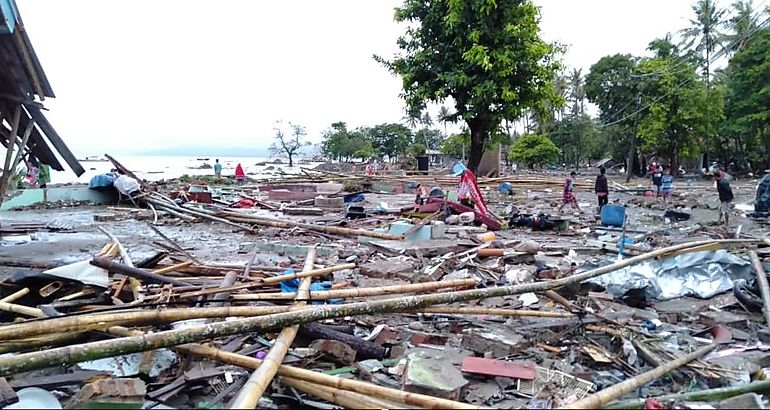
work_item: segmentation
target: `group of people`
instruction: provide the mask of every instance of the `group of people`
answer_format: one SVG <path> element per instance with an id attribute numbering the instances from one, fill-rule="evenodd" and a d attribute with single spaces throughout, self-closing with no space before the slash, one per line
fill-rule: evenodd
<path id="1" fill-rule="evenodd" d="M 729 224 L 729 215 L 733 208 L 733 204 L 734 196 L 731 188 L 729 182 L 730 177 L 723 170 L 717 170 L 714 174 L 718 194 L 720 203 L 719 210 L 719 218 L 718 223 Z M 666 168 L 659 164 L 654 163 L 648 168 L 652 179 L 653 191 L 656 198 L 662 198 L 665 203 L 673 190 L 673 179 L 670 168 Z M 576 171 L 572 171 L 566 179 L 563 187 L 562 202 L 558 210 L 560 214 L 566 205 L 572 206 L 580 212 L 582 212 L 578 204 L 574 191 L 574 180 L 577 175 Z M 595 182 L 595 194 L 597 195 L 599 212 L 601 212 L 602 207 L 608 204 L 609 194 L 608 181 L 606 175 L 606 169 L 602 166 Z"/>
<path id="2" fill-rule="evenodd" d="M 241 164 L 237 163 L 234 176 L 237 184 L 240 185 L 245 185 L 245 173 Z M 216 178 L 222 178 L 222 165 L 219 161 L 219 159 L 215 159 L 215 163 L 213 167 Z"/>

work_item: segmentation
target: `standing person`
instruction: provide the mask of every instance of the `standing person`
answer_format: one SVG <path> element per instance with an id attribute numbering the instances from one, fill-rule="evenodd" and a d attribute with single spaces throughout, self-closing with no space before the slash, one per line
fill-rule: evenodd
<path id="1" fill-rule="evenodd" d="M 221 178 L 222 165 L 221 164 L 218 159 L 215 159 L 215 163 L 213 169 L 214 167 L 215 176 L 217 179 Z"/>
<path id="2" fill-rule="evenodd" d="M 46 188 L 47 184 L 51 181 L 51 171 L 49 165 L 41 162 L 40 164 L 39 175 L 38 180 L 40 188 Z"/>
<path id="3" fill-rule="evenodd" d="M 34 187 L 38 183 L 39 175 L 39 163 L 37 159 L 34 155 L 30 155 L 27 164 L 27 173 L 26 177 L 28 181 L 28 187 Z"/>
<path id="4" fill-rule="evenodd" d="M 717 170 L 714 175 L 717 182 L 717 189 L 720 203 L 719 212 L 719 219 L 718 223 L 721 223 L 724 216 L 724 225 L 729 226 L 729 214 L 732 209 L 732 202 L 734 198 L 728 179 L 721 170 Z"/>
<path id="5" fill-rule="evenodd" d="M 574 194 L 574 184 L 573 180 L 577 175 L 575 171 L 572 171 L 569 176 L 566 180 L 564 184 L 563 194 L 563 198 L 562 203 L 558 209 L 558 211 L 560 214 L 565 205 L 569 204 L 575 207 L 579 212 L 583 212 L 580 209 Z"/>
<path id="6" fill-rule="evenodd" d="M 608 187 L 608 183 L 606 175 L 606 170 L 603 166 L 600 169 L 600 175 L 597 176 L 595 184 L 595 192 L 598 198 L 599 212 L 601 212 L 602 207 L 608 204 L 608 194 L 609 192 Z"/>
<path id="7" fill-rule="evenodd" d="M 235 175 L 236 183 L 239 185 L 244 185 L 245 181 L 245 173 L 240 163 L 238 163 L 235 170 Z"/>
<path id="8" fill-rule="evenodd" d="M 666 168 L 663 176 L 662 177 L 661 194 L 663 198 L 664 204 L 667 203 L 667 199 L 671 194 L 673 190 L 673 177 L 671 174 L 671 168 Z"/>
<path id="9" fill-rule="evenodd" d="M 656 199 L 661 197 L 661 193 L 663 171 L 663 167 L 664 166 L 660 165 L 655 167 L 652 177 L 653 187 L 656 197 Z"/>

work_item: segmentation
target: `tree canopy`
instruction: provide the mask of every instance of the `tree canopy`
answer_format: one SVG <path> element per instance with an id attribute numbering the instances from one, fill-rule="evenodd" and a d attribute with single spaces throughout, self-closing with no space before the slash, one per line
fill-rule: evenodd
<path id="1" fill-rule="evenodd" d="M 471 134 L 468 168 L 476 170 L 491 132 L 505 119 L 516 120 L 529 108 L 544 110 L 548 101 L 557 104 L 563 103 L 554 92 L 552 81 L 559 66 L 556 56 L 559 48 L 540 39 L 538 9 L 531 0 L 507 0 L 437 1 L 405 0 L 404 5 L 396 9 L 395 20 L 411 24 L 397 43 L 402 53 L 389 60 L 374 56 L 393 73 L 402 77 L 404 97 L 409 112 L 422 112 L 427 103 L 442 103 L 450 96 L 455 103 L 454 113 L 444 118 L 451 121 L 460 120 L 466 122 Z"/>
<path id="2" fill-rule="evenodd" d="M 557 160 L 562 151 L 545 135 L 533 134 L 527 134 L 518 138 L 510 148 L 509 156 L 516 162 L 531 168 L 535 165 L 545 165 L 550 162 Z"/>

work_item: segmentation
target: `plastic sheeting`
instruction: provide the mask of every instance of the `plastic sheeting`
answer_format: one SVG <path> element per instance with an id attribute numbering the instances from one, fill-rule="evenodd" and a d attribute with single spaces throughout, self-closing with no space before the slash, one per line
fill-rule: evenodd
<path id="1" fill-rule="evenodd" d="M 683 254 L 663 261 L 650 261 L 613 272 L 586 281 L 606 288 L 608 292 L 618 298 L 631 290 L 644 289 L 648 299 L 666 300 L 686 296 L 696 296 L 702 298 L 709 298 L 717 294 L 731 290 L 735 279 L 749 279 L 753 277 L 751 263 L 724 250 L 713 252 L 699 252 Z M 596 267 L 584 265 L 578 272 Z"/>

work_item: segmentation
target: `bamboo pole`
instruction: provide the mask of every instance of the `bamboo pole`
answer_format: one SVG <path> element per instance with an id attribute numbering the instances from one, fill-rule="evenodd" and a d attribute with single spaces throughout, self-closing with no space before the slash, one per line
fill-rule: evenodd
<path id="1" fill-rule="evenodd" d="M 101 329 L 116 325 L 129 326 L 151 323 L 160 323 L 203 318 L 248 317 L 285 312 L 289 310 L 289 306 L 235 306 L 227 307 L 153 309 L 115 313 L 104 313 L 73 316 L 57 317 L 39 321 L 32 321 L 10 324 L 0 327 L 0 341 L 12 340 L 53 333 L 78 332 Z M 41 310 L 13 304 L 27 309 L 28 316 L 43 318 L 44 314 Z"/>
<path id="2" fill-rule="evenodd" d="M 298 333 L 299 325 L 295 324 L 285 327 L 274 341 L 262 363 L 252 374 L 244 384 L 240 391 L 230 404 L 231 409 L 255 409 L 260 399 L 280 367 L 285 356 Z M 309 290 L 313 277 L 307 276 L 301 280 L 297 293 L 297 300 L 292 309 L 300 308 L 306 304 L 305 300 L 309 299 Z M 316 256 L 316 247 L 312 247 L 308 251 L 302 272 L 308 272 L 313 270 Z"/>
<path id="3" fill-rule="evenodd" d="M 302 272 L 285 275 L 278 275 L 262 279 L 261 282 L 265 284 L 274 284 L 299 278 L 303 278 L 317 276 L 321 276 L 326 274 L 349 269 L 354 269 L 357 265 L 354 263 L 350 263 L 346 264 L 342 264 L 318 269 L 303 270 Z"/>
<path id="4" fill-rule="evenodd" d="M 719 345 L 715 344 L 711 344 L 700 348 L 694 352 L 673 360 L 651 370 L 595 393 L 576 402 L 565 406 L 564 408 L 571 409 L 597 409 L 618 398 L 637 389 L 643 385 L 653 381 L 685 365 L 694 360 L 701 358 L 715 349 Z"/>
<path id="5" fill-rule="evenodd" d="M 10 303 L 2 302 L 0 305 L 0 310 L 8 312 L 15 313 L 38 318 L 47 316 L 43 311 L 37 308 L 32 308 L 27 306 Z"/>
<path id="6" fill-rule="evenodd" d="M 458 279 L 444 281 L 428 282 L 405 285 L 397 285 L 377 287 L 371 287 L 352 289 L 341 289 L 325 291 L 311 291 L 309 300 L 324 300 L 341 298 L 367 297 L 393 294 L 412 293 L 432 291 L 441 289 L 468 288 L 476 285 L 475 279 Z M 231 295 L 232 300 L 248 301 L 249 300 L 291 300 L 297 297 L 295 292 L 284 292 L 282 293 L 274 293 Z"/>
<path id="7" fill-rule="evenodd" d="M 710 401 L 723 400 L 732 397 L 751 392 L 762 393 L 770 392 L 770 380 L 762 380 L 743 385 L 695 391 L 679 394 L 672 394 L 655 397 L 657 401 L 663 404 L 676 401 Z M 646 398 L 641 398 L 614 402 L 610 403 L 602 408 L 615 410 L 626 409 L 643 409 Z"/>
<path id="8" fill-rule="evenodd" d="M 392 402 L 385 400 L 364 395 L 359 393 L 342 390 L 326 386 L 322 386 L 309 382 L 286 377 L 282 377 L 278 380 L 283 384 L 332 403 L 337 404 L 346 408 L 359 409 L 401 409 L 408 408 Z"/>
<path id="9" fill-rule="evenodd" d="M 568 277 L 549 281 L 499 287 L 414 296 L 410 296 L 340 305 L 314 306 L 314 308 L 298 312 L 288 312 L 258 317 L 214 323 L 192 328 L 165 331 L 139 336 L 126 337 L 103 341 L 99 341 L 0 358 L 0 377 L 21 372 L 47 367 L 79 363 L 83 361 L 167 347 L 225 336 L 261 331 L 321 320 L 355 315 L 384 313 L 402 310 L 416 309 L 428 306 L 533 292 L 541 292 L 580 282 L 595 277 L 663 255 L 672 251 L 686 249 L 708 243 L 735 244 L 736 240 L 718 240 L 686 243 L 664 248 Z M 758 241 L 747 239 L 742 243 L 755 243 Z"/>
<path id="10" fill-rule="evenodd" d="M 29 288 L 23 288 L 19 290 L 1 299 L 0 298 L 0 303 L 11 303 L 28 294 L 29 292 Z"/>
<path id="11" fill-rule="evenodd" d="M 389 388 L 353 379 L 347 379 L 322 373 L 286 365 L 281 365 L 278 370 L 277 375 L 284 377 L 290 377 L 322 385 L 374 396 L 415 407 L 434 409 L 478 409 L 482 408 L 473 405 L 436 397 Z M 177 350 L 198 356 L 230 364 L 253 369 L 258 368 L 262 362 L 258 359 L 196 344 L 177 346 Z"/>
<path id="12" fill-rule="evenodd" d="M 119 273 L 132 278 L 138 278 L 151 281 L 170 284 L 178 286 L 190 286 L 191 283 L 171 278 L 148 271 L 131 266 L 118 263 L 103 257 L 94 257 L 90 263 L 95 266 L 102 268 L 111 272 Z"/>
<path id="13" fill-rule="evenodd" d="M 489 315 L 507 317 L 536 317 L 559 318 L 568 318 L 575 317 L 575 315 L 567 312 L 551 312 L 545 311 L 523 310 L 477 307 L 442 307 L 428 307 L 415 310 L 411 313 L 451 314 L 466 315 Z"/>
<path id="14" fill-rule="evenodd" d="M 152 273 L 160 275 L 163 274 L 176 271 L 179 269 L 182 269 L 192 265 L 195 262 L 191 261 L 187 261 L 181 263 L 165 267 L 158 269 L 152 270 Z"/>
<path id="15" fill-rule="evenodd" d="M 770 326 L 770 287 L 768 287 L 768 280 L 761 261 L 756 252 L 750 250 L 749 254 L 753 268 L 757 278 L 757 284 L 759 288 L 763 302 L 763 306 L 762 311 L 768 326 Z"/>
<path id="16" fill-rule="evenodd" d="M 201 265 L 203 264 L 192 255 L 185 250 L 175 241 L 170 238 L 157 228 L 151 224 L 147 224 L 152 230 L 167 242 L 174 248 L 186 256 L 192 261 L 197 264 Z"/>
<path id="17" fill-rule="evenodd" d="M 257 217 L 226 211 L 221 211 L 216 214 L 221 215 L 229 220 L 237 222 L 249 223 L 255 225 L 279 228 L 300 228 L 335 235 L 356 237 L 361 236 L 385 240 L 395 240 L 399 241 L 405 238 L 401 235 L 392 235 L 361 229 L 357 229 L 319 225 Z"/>
<path id="18" fill-rule="evenodd" d="M 205 289 L 203 290 L 180 294 L 178 297 L 181 299 L 191 298 L 222 292 L 232 292 L 232 291 L 273 285 L 282 282 L 300 278 L 319 276 L 338 271 L 355 268 L 357 265 L 354 263 L 350 263 L 306 271 L 285 275 L 278 275 L 265 278 L 258 278 L 255 282 L 222 288 Z M 294 299 L 294 293 L 278 293 L 281 295 L 293 295 L 290 297 L 280 298 L 280 300 L 290 300 Z"/>
<path id="19" fill-rule="evenodd" d="M 100 226 L 97 228 L 108 237 L 116 247 L 125 265 L 130 268 L 134 268 L 134 264 L 128 253 L 116 236 Z M 141 281 L 133 275 L 125 275 L 129 277 L 128 281 L 131 289 L 134 300 L 139 300 L 143 299 L 142 290 L 143 292 Z M 108 258 L 103 260 L 112 262 Z M 104 267 L 100 266 L 105 269 Z"/>

